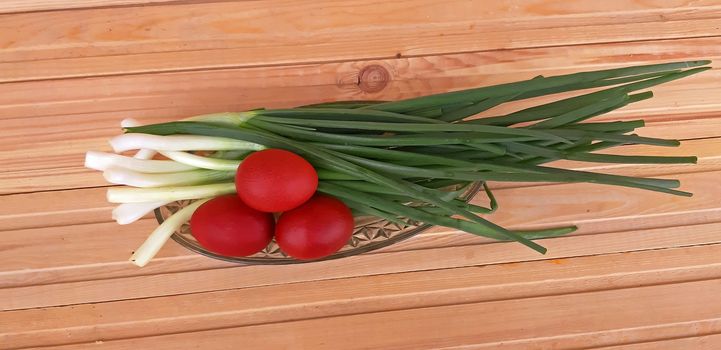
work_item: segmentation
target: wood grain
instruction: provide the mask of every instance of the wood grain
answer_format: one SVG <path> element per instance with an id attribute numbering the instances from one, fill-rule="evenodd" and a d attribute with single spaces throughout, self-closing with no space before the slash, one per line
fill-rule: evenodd
<path id="1" fill-rule="evenodd" d="M 501 56 L 476 53 L 413 58 L 243 69 L 106 77 L 0 84 L 0 118 L 4 123 L 4 137 L 0 141 L 0 160 L 5 166 L 0 171 L 0 194 L 76 188 L 103 185 L 104 181 L 98 174 L 81 168 L 83 153 L 90 149 L 108 150 L 106 139 L 119 132 L 118 122 L 125 117 L 133 117 L 146 122 L 166 121 L 196 114 L 253 108 L 258 106 L 279 107 L 337 99 L 392 99 L 529 78 L 541 72 L 551 75 L 586 69 L 598 69 L 629 64 L 617 62 L 629 52 L 634 63 L 648 63 L 690 55 L 708 58 L 721 57 L 720 41 L 715 38 L 684 41 L 650 42 L 633 46 L 626 44 L 587 45 L 583 49 L 553 48 L 504 51 Z M 717 111 L 720 107 L 721 91 L 713 88 L 721 76 L 717 69 L 703 74 L 656 88 L 657 97 L 604 116 L 599 120 L 645 118 L 648 122 L 648 135 L 675 138 L 693 138 L 721 136 Z M 371 64 L 381 65 L 391 74 L 387 86 L 379 93 L 365 93 L 357 83 L 358 71 Z M 547 100 L 536 99 L 492 110 L 488 113 L 504 113 Z M 635 56 L 633 52 L 663 50 L 668 56 L 653 57 Z M 668 127 L 681 121 L 685 128 Z M 56 123 L 60 117 L 67 123 Z M 556 64 L 549 68 L 549 60 Z"/>
<path id="2" fill-rule="evenodd" d="M 524 300 L 546 296 L 567 296 L 594 291 L 634 288 L 664 284 L 670 281 L 677 283 L 721 278 L 721 265 L 714 259 L 721 251 L 721 245 L 716 245 L 643 252 L 635 254 L 620 254 L 508 264 L 491 265 L 480 268 L 460 268 L 311 282 L 240 289 L 115 302 L 6 312 L 0 315 L 0 324 L 7 324 L 0 335 L 1 343 L 16 347 L 66 344 L 152 336 L 162 334 L 183 333 L 214 329 L 258 325 L 348 315 L 356 315 L 395 310 L 417 309 L 459 304 L 484 303 L 507 300 Z M 572 339 L 566 339 L 565 343 L 581 344 L 589 335 L 577 335 Z M 605 339 L 605 345 L 621 338 L 619 333 L 612 339 Z M 675 324 L 676 331 L 691 331 Z M 537 348 L 550 342 L 541 340 Z M 721 330 L 717 320 L 714 329 Z M 153 313 L 148 315 L 148 308 L 153 308 Z M 141 322 L 143 327 L 132 326 Z M 671 330 L 665 330 L 667 337 Z"/>
<path id="3" fill-rule="evenodd" d="M 100 7 L 156 4 L 176 2 L 181 2 L 177 0 L 34 0 L 30 1 L 26 0 L 5 0 L 0 3 L 0 14 L 27 12 L 63 10 Z"/>
<path id="4" fill-rule="evenodd" d="M 719 348 L 721 345 L 721 334 L 712 334 L 710 335 L 704 335 L 693 337 L 687 337 L 662 341 L 646 342 L 641 342 L 634 344 L 623 345 L 607 347 L 603 347 L 604 350 L 641 350 L 670 349 L 687 349 L 710 350 Z"/>
<path id="5" fill-rule="evenodd" d="M 697 335 L 689 321 L 713 318 L 721 311 L 714 301 L 721 290 L 721 279 L 704 281 L 656 285 L 625 289 L 594 291 L 584 293 L 452 305 L 323 318 L 148 337 L 143 338 L 71 345 L 74 349 L 97 348 L 101 346 L 106 349 L 122 349 L 130 345 L 161 349 L 174 349 L 190 341 L 204 348 L 228 349 L 235 348 L 235 343 L 242 340 L 245 348 L 251 349 L 292 347 L 305 349 L 370 348 L 401 349 L 425 349 L 472 344 L 487 344 L 491 347 L 520 338 L 547 338 L 571 333 L 580 335 L 562 342 L 557 339 L 552 343 L 555 349 L 573 348 L 581 344 L 588 345 L 609 341 L 595 334 L 604 332 L 612 338 L 614 330 L 642 329 L 633 333 L 636 338 L 644 334 L 643 329 L 660 325 L 685 324 L 684 334 Z M 664 337 L 655 328 L 653 332 L 646 332 L 645 336 Z M 496 320 L 478 325 L 480 314 L 486 320 Z M 253 334 L 273 334 L 272 337 L 254 337 Z M 677 298 L 693 292 L 694 298 Z M 620 335 L 615 341 L 622 344 L 624 331 Z M 377 324 L 378 317 L 385 321 L 381 328 Z M 373 331 L 375 337 L 359 336 Z M 606 317 L 611 311 L 615 317 Z"/>
<path id="6" fill-rule="evenodd" d="M 88 149 L 109 150 L 106 140 L 119 132 L 118 122 L 128 116 L 150 124 L 203 113 L 260 107 L 280 107 L 340 99 L 396 99 L 549 75 L 638 64 L 721 58 L 721 2 L 714 0 L 624 0 L 590 1 L 506 0 L 493 2 L 379 1 L 326 0 L 315 2 L 284 0 L 243 1 L 185 0 L 9 0 L 0 2 L 0 246 L 0 348 L 121 349 L 238 348 L 348 349 L 352 348 L 405 349 L 715 349 L 721 347 L 721 307 L 716 301 L 721 288 L 721 210 L 717 180 L 721 172 L 721 70 L 716 69 L 653 89 L 656 97 L 604 116 L 600 120 L 647 119 L 642 135 L 686 140 L 678 149 L 629 146 L 608 151 L 616 154 L 699 155 L 699 165 L 605 165 L 560 161 L 557 166 L 627 175 L 679 178 L 694 198 L 679 198 L 636 190 L 584 184 L 492 183 L 502 208 L 488 219 L 516 229 L 576 224 L 580 229 L 569 236 L 543 240 L 550 253 L 544 256 L 513 243 L 501 243 L 439 227 L 385 249 L 342 260 L 291 266 L 239 266 L 195 255 L 171 241 L 148 267 L 137 269 L 126 259 L 157 223 L 149 217 L 127 227 L 113 224 L 104 195 L 107 185 L 99 174 L 82 168 L 83 153 Z M 480 116 L 503 114 L 550 100 L 540 98 L 495 108 Z M 363 81 L 358 72 L 372 64 L 385 70 L 383 81 Z M 372 91 L 366 88 L 371 83 L 382 88 Z"/>
<path id="7" fill-rule="evenodd" d="M 97 182 L 88 182 L 103 187 L 83 189 L 8 195 L 4 197 L 5 208 L 0 211 L 0 231 L 18 229 L 109 221 L 112 205 L 105 201 L 106 182 L 96 173 L 90 173 L 97 176 Z M 611 174 L 650 177 L 671 177 L 680 174 L 721 170 L 721 138 L 686 140 L 679 148 L 667 148 L 642 145 L 617 147 L 606 152 L 610 154 L 631 155 L 636 154 L 682 156 L 687 155 L 696 155 L 699 159 L 698 164 L 661 165 L 600 164 L 566 161 L 553 162 L 548 165 L 573 169 L 595 171 Z M 546 183 L 522 183 L 508 182 L 493 184 L 494 189 L 536 186 Z M 33 212 L 27 212 L 28 206 L 34 206 Z"/>
<path id="8" fill-rule="evenodd" d="M 0 9 L 0 13 L 9 13 L 60 10 L 101 7 L 109 7 L 123 5 L 137 5 L 156 4 L 178 2 L 190 2 L 181 0 L 71 0 L 35 0 L 31 1 L 17 0 L 4 0 Z M 544 14 L 553 10 L 558 11 L 563 14 L 571 14 L 579 9 L 592 10 L 610 10 L 607 8 L 591 8 L 585 3 L 571 10 L 567 5 L 562 7 L 557 4 L 546 2 L 537 2 L 534 4 L 529 1 L 527 10 L 531 13 Z M 659 8 L 663 5 L 670 5 L 678 7 L 690 4 L 690 2 L 679 1 L 672 3 L 665 3 L 654 4 L 625 1 L 627 2 L 616 2 L 622 4 L 628 9 L 638 10 L 645 9 Z M 194 0 L 195 3 L 212 2 L 207 0 Z"/>
<path id="9" fill-rule="evenodd" d="M 27 217 L 27 226 L 20 225 L 15 229 L 3 232 L 3 239 L 0 243 L 0 286 L 17 286 L 97 279 L 104 275 L 116 277 L 140 275 L 150 273 L 198 270 L 228 265 L 207 262 L 173 243 L 169 244 L 157 259 L 158 269 L 135 270 L 126 260 L 129 255 L 152 229 L 156 224 L 150 219 L 126 226 L 119 226 L 110 221 L 110 207 L 102 202 L 104 189 L 64 192 L 68 196 L 76 196 L 75 207 L 65 208 L 61 201 L 40 208 L 35 215 Z M 696 193 L 694 198 L 674 198 L 666 195 L 630 189 L 613 188 L 611 197 L 606 187 L 597 185 L 570 184 L 519 188 L 506 188 L 496 191 L 502 210 L 488 218 L 507 227 L 527 228 L 575 224 L 580 226 L 579 235 L 624 231 L 630 226 L 640 230 L 687 225 L 695 225 L 721 221 L 721 210 L 718 206 L 716 187 L 712 185 L 720 171 L 716 171 L 678 175 L 686 189 Z M 442 228 L 436 228 L 416 239 L 398 245 L 386 251 L 399 251 L 448 246 L 476 245 L 489 242 L 473 236 Z M 10 196 L 9 206 L 21 208 L 31 201 L 48 202 L 55 193 Z M 640 237 L 641 241 L 622 240 L 629 249 L 649 244 L 648 240 Z M 19 215 L 11 213 L 0 216 L 0 222 L 14 223 Z M 51 260 L 42 258 L 56 250 L 62 250 L 64 254 Z M 584 193 L 585 205 L 577 205 L 574 200 L 579 192 Z M 520 249 L 523 257 L 536 259 L 542 257 Z M 501 254 L 508 246 L 503 244 L 491 249 Z M 544 205 L 538 205 L 530 200 L 544 197 Z M 34 227 L 32 222 L 46 222 L 44 227 Z M 502 208 L 512 208 L 523 211 L 523 216 L 515 215 L 516 211 Z M 599 239 L 606 241 L 615 239 L 622 234 Z M 710 236 L 702 236 L 706 239 L 715 239 Z M 496 259 L 492 253 L 489 259 Z"/>
<path id="10" fill-rule="evenodd" d="M 279 107 L 339 99 L 396 99 L 437 92 L 489 85 L 531 78 L 539 74 L 552 75 L 638 64 L 658 63 L 686 59 L 713 59 L 721 57 L 720 37 L 701 39 L 687 39 L 675 41 L 654 41 L 630 44 L 626 43 L 614 43 L 573 47 L 556 47 L 499 51 L 491 54 L 482 52 L 393 59 L 378 59 L 240 69 L 183 72 L 171 74 L 144 74 L 127 76 L 43 81 L 0 85 L 2 102 L 0 118 L 6 119 L 106 112 L 156 111 L 156 117 L 183 117 L 187 112 L 162 114 L 168 107 L 205 108 L 234 108 Z M 706 103 L 717 103 L 714 90 L 708 88 L 709 81 L 714 81 L 715 71 L 655 88 L 660 92 L 686 91 L 696 89 L 708 91 Z M 365 93 L 358 83 L 358 71 L 369 65 L 379 65 L 387 71 L 389 84 L 379 93 Z M 686 101 L 680 107 L 693 105 L 690 101 L 698 101 L 702 97 L 689 94 Z M 647 55 L 648 51 L 662 51 L 663 55 Z M 662 94 L 655 101 L 671 99 Z M 41 95 L 29 95 L 27 91 L 33 91 Z M 653 103 L 645 107 L 651 107 L 662 108 Z"/>
<path id="11" fill-rule="evenodd" d="M 328 0 L 309 3 L 281 0 L 227 2 L 49 12 L 8 15 L 0 18 L 1 28 L 12 28 L 17 34 L 0 42 L 4 52 L 0 61 L 19 64 L 10 65 L 8 71 L 19 71 L 14 80 L 165 70 L 202 69 L 233 66 L 238 67 L 406 56 L 435 55 L 443 53 L 663 39 L 718 36 L 721 32 L 717 24 L 721 13 L 721 5 L 714 0 L 689 1 L 645 0 L 615 0 L 600 5 L 592 0 L 575 1 L 574 6 L 536 0 L 483 2 L 451 1 L 441 3 L 431 0 L 375 1 Z"/>
<path id="12" fill-rule="evenodd" d="M 212 261 L 188 253 L 176 258 L 168 258 L 168 250 L 157 259 L 154 268 L 139 270 L 128 263 L 126 258 L 120 262 L 91 266 L 70 266 L 58 268 L 32 269 L 3 274 L 3 288 L 0 293 L 3 298 L 0 304 L 0 310 L 10 310 L 142 298 L 256 286 L 293 283 L 307 281 L 435 269 L 482 265 L 496 263 L 560 258 L 698 245 L 721 242 L 718 236 L 719 223 L 711 223 L 680 228 L 675 226 L 665 228 L 615 232 L 604 234 L 577 236 L 549 239 L 542 242 L 551 251 L 546 255 L 540 255 L 518 245 L 507 243 L 479 244 L 454 246 L 363 255 L 346 259 L 347 264 L 340 265 L 329 262 L 278 267 L 254 266 L 229 268 L 227 264 L 223 266 L 208 266 Z M 62 278 L 71 282 L 57 281 Z"/>

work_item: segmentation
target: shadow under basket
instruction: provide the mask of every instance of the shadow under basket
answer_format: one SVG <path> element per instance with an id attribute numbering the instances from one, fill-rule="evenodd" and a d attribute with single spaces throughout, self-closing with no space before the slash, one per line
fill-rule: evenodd
<path id="1" fill-rule="evenodd" d="M 409 238 L 429 229 L 433 226 L 401 217 L 402 225 L 375 217 L 361 216 L 355 218 L 355 227 L 351 239 L 337 252 L 327 257 L 316 260 L 299 260 L 289 257 L 282 252 L 274 240 L 263 250 L 251 256 L 240 257 L 220 255 L 207 250 L 198 243 L 191 233 L 189 224 L 185 224 L 171 236 L 172 239 L 189 250 L 208 257 L 229 262 L 247 265 L 276 265 L 306 263 L 347 257 L 383 248 Z M 155 218 L 160 223 L 190 202 L 186 200 L 171 203 L 155 210 Z M 469 185 L 459 199 L 468 202 L 482 189 L 482 183 L 478 182 Z"/>

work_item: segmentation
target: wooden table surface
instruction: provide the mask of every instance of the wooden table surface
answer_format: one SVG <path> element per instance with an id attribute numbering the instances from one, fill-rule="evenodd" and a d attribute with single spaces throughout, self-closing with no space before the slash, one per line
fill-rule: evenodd
<path id="1" fill-rule="evenodd" d="M 620 66 L 691 59 L 721 59 L 721 0 L 663 0 L 345 1 L 2 0 L 0 10 L 0 349 L 53 346 L 63 349 L 547 349 L 721 349 L 721 87 L 720 69 L 655 88 L 655 98 L 599 118 L 610 121 L 643 117 L 649 122 L 642 135 L 685 139 L 680 149 L 627 146 L 615 152 L 700 156 L 699 165 L 598 166 L 594 169 L 610 173 L 679 178 L 694 198 L 682 198 L 635 190 L 583 184 L 494 184 L 502 209 L 490 219 L 516 229 L 577 223 L 581 230 L 569 236 L 544 241 L 550 252 L 545 257 L 514 243 L 495 243 L 440 227 L 388 249 L 347 259 L 294 266 L 236 266 L 195 255 L 171 241 L 150 265 L 140 270 L 126 260 L 157 223 L 149 217 L 126 227 L 112 223 L 101 174 L 82 168 L 85 150 L 109 150 L 106 139 L 119 133 L 119 120 L 130 116 L 145 122 L 167 121 L 196 114 L 253 108 L 287 106 L 340 99 L 394 99 L 546 75 Z M 592 165 L 566 162 L 573 169 Z"/>

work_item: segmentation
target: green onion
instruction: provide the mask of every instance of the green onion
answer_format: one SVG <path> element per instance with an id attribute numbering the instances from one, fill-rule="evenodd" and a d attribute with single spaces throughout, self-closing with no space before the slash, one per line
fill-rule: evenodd
<path id="1" fill-rule="evenodd" d="M 563 138 L 540 130 L 520 129 L 514 129 L 502 127 L 483 125 L 460 125 L 456 124 L 404 123 L 365 122 L 347 121 L 300 119 L 268 117 L 264 116 L 257 117 L 268 123 L 295 125 L 301 125 L 315 127 L 325 127 L 360 130 L 365 130 L 421 133 L 426 132 L 463 132 L 470 136 L 475 132 L 485 134 L 507 135 L 518 136 L 526 136 L 544 140 L 567 141 Z M 249 120 L 247 123 L 254 124 L 256 120 Z"/>
<path id="2" fill-rule="evenodd" d="M 157 201 L 153 202 L 129 203 L 119 204 L 112 212 L 112 217 L 117 223 L 122 225 L 129 224 L 136 221 L 152 211 L 171 202 L 169 201 Z"/>
<path id="3" fill-rule="evenodd" d="M 152 159 L 157 153 L 155 150 L 149 149 L 139 149 L 133 157 L 137 159 L 148 160 Z M 127 118 L 122 120 L 120 124 L 122 128 L 133 127 L 142 125 L 136 120 L 131 118 Z"/>
<path id="4" fill-rule="evenodd" d="M 408 220 L 446 226 L 489 238 L 516 241 L 543 253 L 546 249 L 530 239 L 558 236 L 573 231 L 574 227 L 525 231 L 510 231 L 479 216 L 497 210 L 498 204 L 486 181 L 557 182 L 566 183 L 585 182 L 641 189 L 682 196 L 692 195 L 677 189 L 681 184 L 677 180 L 624 176 L 563 169 L 541 165 L 560 159 L 598 163 L 641 164 L 684 164 L 697 162 L 695 157 L 601 154 L 596 151 L 628 144 L 675 147 L 679 141 L 638 136 L 634 132 L 645 125 L 643 120 L 599 122 L 587 122 L 592 118 L 652 97 L 653 92 L 641 90 L 703 72 L 710 61 L 688 61 L 576 73 L 549 77 L 539 76 L 523 81 L 394 101 L 339 101 L 282 109 L 267 109 L 211 114 L 188 118 L 183 121 L 140 126 L 133 120 L 123 122 L 127 133 L 110 140 L 115 152 L 140 149 L 152 154 L 159 152 L 172 160 L 143 160 L 94 152 L 88 152 L 86 166 L 105 171 L 109 181 L 143 188 L 109 188 L 108 201 L 122 204 L 113 212 L 120 222 L 131 222 L 158 206 L 176 200 L 210 198 L 235 191 L 233 173 L 247 153 L 268 148 L 286 149 L 304 156 L 317 170 L 320 181 L 318 190 L 344 200 L 355 213 L 374 216 L 403 226 Z M 523 109 L 509 114 L 470 120 L 466 118 L 514 101 L 555 94 L 564 92 L 582 92 L 573 96 Z M 480 181 L 490 201 L 490 208 L 467 203 L 459 198 L 471 183 Z M 188 212 L 173 216 L 173 225 L 187 218 Z M 165 237 L 173 226 L 168 223 L 156 237 Z M 194 151 L 216 151 L 207 156 L 198 155 Z"/>
<path id="5" fill-rule="evenodd" d="M 107 200 L 111 203 L 135 203 L 161 201 L 165 201 L 169 202 L 188 199 L 196 199 L 213 197 L 225 194 L 234 193 L 236 191 L 234 183 L 220 183 L 207 185 L 189 186 L 166 187 L 156 188 L 138 188 L 116 187 L 107 189 Z"/>
<path id="6" fill-rule="evenodd" d="M 299 108 L 297 109 L 286 109 L 264 110 L 249 112 L 254 117 L 261 116 L 270 117 L 289 118 L 292 120 L 302 120 L 306 119 L 327 120 L 361 121 L 374 122 L 394 121 L 395 122 L 415 122 L 437 124 L 445 124 L 444 122 L 435 119 L 411 115 L 380 111 L 360 109 L 326 108 Z M 304 123 L 299 125 L 308 125 Z"/>
<path id="7" fill-rule="evenodd" d="M 127 185 L 137 187 L 155 187 L 178 186 L 194 185 L 226 181 L 234 178 L 235 171 L 219 171 L 202 169 L 171 173 L 149 174 L 136 172 L 131 170 L 116 168 L 109 168 L 103 174 L 104 178 L 109 182 L 115 184 Z"/>
<path id="8" fill-rule="evenodd" d="M 176 231 L 189 220 L 195 210 L 210 198 L 193 202 L 180 210 L 167 219 L 154 230 L 143 244 L 134 252 L 129 260 L 134 264 L 140 267 L 145 266 L 157 253 L 164 244 L 170 237 Z"/>
<path id="9" fill-rule="evenodd" d="M 443 104 L 464 102 L 469 100 L 476 101 L 486 98 L 516 94 L 519 90 L 528 91 L 533 91 L 537 89 L 543 89 L 556 88 L 555 93 L 580 89 L 573 84 L 598 81 L 606 79 L 638 75 L 651 72 L 659 72 L 707 65 L 711 61 L 688 61 L 683 62 L 642 66 L 571 74 L 546 78 L 542 77 L 514 83 L 510 83 L 455 92 L 444 93 L 405 100 L 378 104 L 361 108 L 395 112 L 399 112 L 426 107 L 431 107 L 437 104 Z M 689 75 L 698 72 L 693 70 Z"/>
<path id="10" fill-rule="evenodd" d="M 87 151 L 85 161 L 85 167 L 92 169 L 103 171 L 112 168 L 119 168 L 148 173 L 168 173 L 198 169 L 194 166 L 173 161 L 159 160 L 146 160 L 133 157 L 128 157 L 117 154 L 93 151 Z"/>
<path id="11" fill-rule="evenodd" d="M 262 150 L 264 147 L 255 143 L 225 138 L 209 137 L 190 135 L 178 135 L 162 136 L 142 134 L 123 134 L 110 140 L 110 144 L 115 152 L 122 152 L 135 149 L 151 149 L 167 151 L 209 150 L 236 150 L 240 149 L 249 150 Z"/>
<path id="12" fill-rule="evenodd" d="M 320 191 L 341 198 L 352 198 L 355 200 L 362 200 L 366 205 L 390 212 L 398 213 L 398 214 L 415 220 L 432 224 L 454 228 L 488 238 L 504 240 L 508 239 L 508 235 L 502 234 L 492 227 L 475 222 L 463 220 L 442 215 L 429 213 L 421 209 L 403 205 L 383 200 L 379 197 L 346 188 L 325 183 L 320 183 L 318 190 Z M 511 237 L 522 237 L 515 240 L 527 240 L 529 239 L 520 234 L 513 232 Z M 565 233 L 575 230 L 575 228 L 560 228 Z"/>
<path id="13" fill-rule="evenodd" d="M 219 158 L 202 157 L 191 153 L 178 151 L 162 151 L 159 153 L 179 163 L 186 164 L 186 165 L 203 169 L 230 171 L 236 171 L 241 161 L 237 160 L 230 160 Z"/>

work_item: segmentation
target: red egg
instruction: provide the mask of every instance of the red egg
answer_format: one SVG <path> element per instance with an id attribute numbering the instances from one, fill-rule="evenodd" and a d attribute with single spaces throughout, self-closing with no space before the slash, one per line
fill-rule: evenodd
<path id="1" fill-rule="evenodd" d="M 352 235 L 354 226 L 354 219 L 351 211 L 341 200 L 325 195 L 316 195 L 298 208 L 282 213 L 278 219 L 275 231 L 276 240 L 281 250 L 290 256 L 299 259 L 316 259 L 328 256 L 339 250 L 348 242 Z"/>
<path id="2" fill-rule="evenodd" d="M 312 165 L 303 158 L 296 154 L 282 149 L 268 149 L 253 153 L 243 160 L 237 171 L 235 181 L 238 196 L 249 206 L 257 210 L 268 212 L 282 212 L 298 207 L 312 197 L 318 186 L 318 176 Z"/>
<path id="3" fill-rule="evenodd" d="M 190 226 L 192 234 L 201 245 L 210 251 L 224 256 L 246 256 L 254 254 L 262 250 L 269 244 L 273 237 L 274 219 L 272 214 L 259 211 L 251 208 L 242 202 L 238 196 L 233 194 L 216 197 L 201 205 L 193 214 L 190 221 Z"/>

